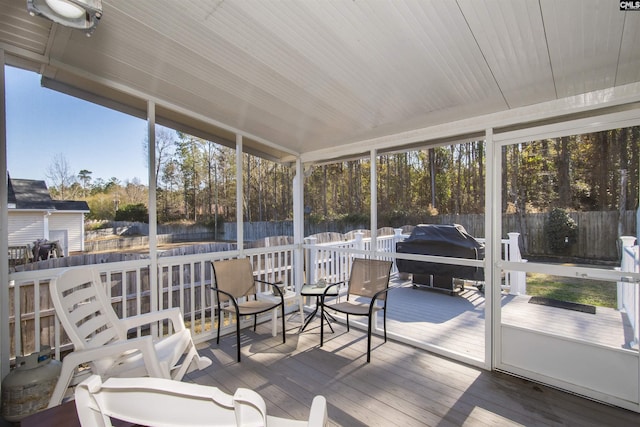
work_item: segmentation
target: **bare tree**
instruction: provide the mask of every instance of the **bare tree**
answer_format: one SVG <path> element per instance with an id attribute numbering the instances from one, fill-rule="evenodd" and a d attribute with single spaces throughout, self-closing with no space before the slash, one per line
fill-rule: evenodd
<path id="1" fill-rule="evenodd" d="M 59 153 L 53 159 L 51 164 L 47 167 L 46 174 L 59 199 L 64 200 L 68 195 L 68 190 L 75 181 L 75 173 L 71 171 L 70 166 L 66 158 L 63 154 Z"/>
<path id="2" fill-rule="evenodd" d="M 170 129 L 162 127 L 156 127 L 155 144 L 156 148 L 155 169 L 155 185 L 157 189 L 160 173 L 165 164 L 170 160 L 172 155 L 171 151 L 175 140 L 175 132 Z M 145 161 L 148 165 L 149 142 L 148 137 L 143 141 L 143 146 L 145 157 Z"/>
<path id="3" fill-rule="evenodd" d="M 146 186 L 143 185 L 138 178 L 134 178 L 130 181 L 125 181 L 124 189 L 124 193 L 122 202 L 126 204 L 145 204 L 148 197 L 147 190 Z"/>

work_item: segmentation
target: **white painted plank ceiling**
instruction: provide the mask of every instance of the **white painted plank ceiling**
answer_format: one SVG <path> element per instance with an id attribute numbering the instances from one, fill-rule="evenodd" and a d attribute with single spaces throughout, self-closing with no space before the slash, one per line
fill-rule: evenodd
<path id="1" fill-rule="evenodd" d="M 177 1 L 173 0 L 103 0 L 104 15 L 92 37 L 54 25 L 40 17 L 29 17 L 24 0 L 0 0 L 0 48 L 5 48 L 11 64 L 30 67 L 57 81 L 108 97 L 105 87 L 129 92 L 140 98 L 150 97 L 164 108 L 199 118 L 204 133 L 217 126 L 228 132 L 240 132 L 275 158 L 290 159 L 292 155 L 330 149 L 340 150 L 373 138 L 527 106 L 599 90 L 640 82 L 640 12 L 620 12 L 618 2 L 607 0 L 334 0 L 330 1 L 278 0 Z"/>

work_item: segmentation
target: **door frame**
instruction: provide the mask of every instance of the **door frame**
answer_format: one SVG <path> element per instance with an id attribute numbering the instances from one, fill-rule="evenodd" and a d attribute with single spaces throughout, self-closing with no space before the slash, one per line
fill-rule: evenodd
<path id="1" fill-rule="evenodd" d="M 492 303 L 487 307 L 491 333 L 489 337 L 492 369 L 523 377 L 621 407 L 640 412 L 640 358 L 638 352 L 608 347 L 502 323 L 500 299 L 500 286 L 495 284 L 488 291 Z M 596 132 L 640 125 L 640 109 L 619 112 L 504 132 L 487 131 L 487 151 L 493 164 L 487 170 L 487 200 L 493 194 L 487 212 L 487 224 L 495 231 L 491 233 L 493 245 L 487 261 L 494 277 L 499 277 L 504 270 L 522 272 L 538 272 L 569 277 L 594 278 L 616 282 L 621 280 L 621 273 L 596 267 L 591 268 L 553 265 L 541 263 L 520 263 L 503 261 L 497 252 L 502 226 L 502 200 L 498 195 L 502 194 L 502 148 L 509 145 L 551 138 Z M 624 272 L 625 279 L 640 282 L 640 274 Z"/>

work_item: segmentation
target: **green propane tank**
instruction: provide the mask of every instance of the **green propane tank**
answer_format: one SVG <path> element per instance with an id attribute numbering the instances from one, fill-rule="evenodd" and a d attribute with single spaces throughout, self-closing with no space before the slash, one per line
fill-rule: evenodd
<path id="1" fill-rule="evenodd" d="M 2 400 L 1 411 L 2 415 L 7 421 L 16 422 L 29 415 L 46 408 L 61 371 L 61 363 L 51 358 L 51 347 L 43 347 L 42 351 L 25 356 L 16 356 L 16 366 L 5 378 L 2 382 Z"/>

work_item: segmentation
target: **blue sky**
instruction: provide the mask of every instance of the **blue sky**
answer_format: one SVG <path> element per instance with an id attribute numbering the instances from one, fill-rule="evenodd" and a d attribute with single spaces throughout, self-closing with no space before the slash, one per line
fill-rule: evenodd
<path id="1" fill-rule="evenodd" d="M 92 179 L 102 178 L 106 181 L 115 176 L 123 183 L 138 178 L 143 185 L 148 183 L 147 163 L 143 148 L 147 130 L 147 122 L 40 86 L 40 78 L 38 74 L 7 66 L 5 70 L 6 84 L 7 140 L 8 172 L 12 178 L 45 180 L 49 184 L 46 174 L 56 155 L 61 155 L 66 159 L 71 171 L 76 175 L 83 169 L 90 170 Z"/>

